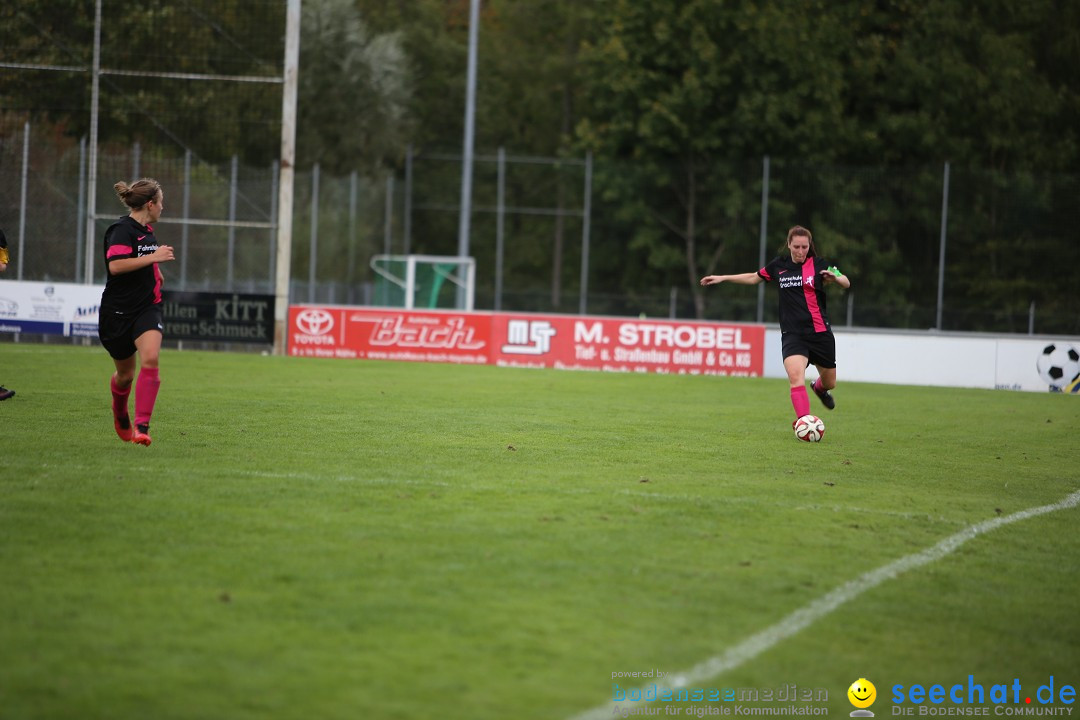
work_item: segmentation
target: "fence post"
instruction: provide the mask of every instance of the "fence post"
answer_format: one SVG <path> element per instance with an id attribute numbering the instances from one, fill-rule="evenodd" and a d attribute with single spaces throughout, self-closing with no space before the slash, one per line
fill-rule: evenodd
<path id="1" fill-rule="evenodd" d="M 392 227 L 394 196 L 394 186 L 395 180 L 393 174 L 391 173 L 387 175 L 384 202 L 384 232 L 383 234 L 384 254 L 391 255 L 392 245 Z"/>
<path id="2" fill-rule="evenodd" d="M 582 315 L 586 314 L 588 287 L 590 239 L 591 211 L 591 193 L 593 166 L 592 162 L 592 151 L 587 151 L 585 161 L 585 180 L 583 216 L 582 262 L 581 269 L 579 312 Z"/>
<path id="3" fill-rule="evenodd" d="M 1034 331 L 1035 315 L 1036 304 L 1034 300 L 1030 303 L 1029 310 L 1028 335 L 1034 335 Z"/>
<path id="4" fill-rule="evenodd" d="M 28 120 L 24 124 L 24 136 L 22 166 L 20 210 L 18 245 L 17 278 L 20 282 L 23 278 L 26 214 L 27 191 L 29 168 L 29 142 L 31 126 Z"/>
<path id="5" fill-rule="evenodd" d="M 501 145 L 498 149 L 497 162 L 497 193 L 496 228 L 495 287 L 493 308 L 496 312 L 501 310 L 503 283 L 505 196 L 505 149 Z"/>
<path id="6" fill-rule="evenodd" d="M 320 167 L 319 163 L 315 163 L 312 170 L 312 187 L 310 233 L 310 250 L 308 296 L 308 300 L 311 305 L 315 302 L 315 290 L 317 262 L 318 205 L 319 195 L 319 183 Z"/>
<path id="7" fill-rule="evenodd" d="M 763 169 L 760 226 L 759 235 L 759 267 L 765 267 L 766 255 L 768 220 L 768 208 L 770 173 L 770 158 L 766 155 L 763 159 Z M 758 285 L 757 294 L 757 323 L 764 322 L 765 287 L 763 283 Z"/>
<path id="8" fill-rule="evenodd" d="M 950 179 L 950 163 L 946 162 L 944 168 L 942 204 L 940 234 L 939 265 L 937 296 L 936 329 L 942 331 L 943 299 L 943 289 L 944 285 L 947 232 L 948 202 Z"/>
<path id="9" fill-rule="evenodd" d="M 234 288 L 235 233 L 236 209 L 238 189 L 238 156 L 234 154 L 231 160 L 230 191 L 228 212 L 229 222 L 227 246 L 228 257 L 227 262 L 227 291 L 232 292 Z"/>
<path id="10" fill-rule="evenodd" d="M 280 170 L 279 163 L 271 161 L 271 201 L 270 218 L 271 226 L 269 239 L 268 270 L 268 281 L 271 292 L 275 291 L 275 263 L 277 254 L 278 220 L 277 204 L 279 196 L 279 182 Z"/>
<path id="11" fill-rule="evenodd" d="M 86 166 L 86 136 L 80 137 L 79 148 L 78 191 L 76 218 L 76 246 L 74 274 L 74 282 L 79 283 L 81 279 L 81 260 L 85 244 L 85 224 L 79 220 L 84 217 L 85 204 L 86 184 L 85 170 Z M 85 252 L 91 252 L 90 248 L 86 248 Z"/>
<path id="12" fill-rule="evenodd" d="M 407 255 L 411 253 L 411 223 L 412 203 L 413 181 L 413 147 L 411 143 L 407 146 L 406 152 L 405 173 L 405 188 L 403 202 L 403 254 Z"/>
<path id="13" fill-rule="evenodd" d="M 180 279 L 180 286 L 182 290 L 187 290 L 187 276 L 190 226 L 188 222 L 190 215 L 191 177 L 191 161 L 192 153 L 190 149 L 186 149 L 184 157 L 184 175 L 183 186 L 182 215 L 183 222 L 181 230 Z"/>
<path id="14" fill-rule="evenodd" d="M 356 304 L 353 292 L 355 277 L 356 247 L 357 204 L 358 182 L 358 172 L 354 170 L 350 173 L 348 221 L 348 259 L 346 281 L 346 299 L 351 304 Z"/>

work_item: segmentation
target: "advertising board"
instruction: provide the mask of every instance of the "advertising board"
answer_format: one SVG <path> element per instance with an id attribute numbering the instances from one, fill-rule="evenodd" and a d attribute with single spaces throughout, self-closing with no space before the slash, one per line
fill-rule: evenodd
<path id="1" fill-rule="evenodd" d="M 486 364 L 502 366 L 621 372 L 644 372 L 759 377 L 763 370 L 764 326 L 698 322 L 511 313 L 472 313 L 302 305 L 289 307 L 288 353 L 292 356 Z"/>

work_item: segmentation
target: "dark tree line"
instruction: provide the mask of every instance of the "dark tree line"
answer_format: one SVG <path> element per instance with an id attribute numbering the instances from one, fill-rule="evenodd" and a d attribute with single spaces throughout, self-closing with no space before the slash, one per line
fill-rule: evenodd
<path id="1" fill-rule="evenodd" d="M 853 278 L 857 323 L 922 327 L 931 322 L 938 266 L 943 166 L 951 166 L 945 326 L 1020 330 L 1032 302 L 1039 308 L 1040 329 L 1076 332 L 1078 271 L 1058 262 L 1080 238 L 1074 222 L 1080 137 L 1080 4 L 1063 0 L 953 2 L 949 0 L 851 0 L 775 3 L 704 0 L 483 0 L 481 14 L 476 146 L 480 152 L 580 159 L 591 152 L 595 169 L 591 292 L 623 299 L 599 310 L 653 313 L 676 287 L 680 314 L 751 319 L 753 299 L 727 289 L 703 295 L 694 281 L 703 273 L 753 270 L 758 259 L 763 157 L 770 160 L 769 209 L 770 253 L 789 224 L 804 223 Z M 303 0 L 298 165 L 340 175 L 357 170 L 372 178 L 402 173 L 408 147 L 415 157 L 459 150 L 462 138 L 469 0 Z M 238 153 L 253 167 L 273 162 L 278 148 L 279 85 L 139 79 L 119 74 L 103 81 L 102 142 L 191 149 L 210 162 Z M 280 74 L 284 2 L 149 1 L 137 13 L 108 2 L 101 66 L 243 76 Z M 513 218 L 506 284 L 527 309 L 565 309 L 576 290 L 579 230 L 572 219 Z M 0 6 L 0 62 L 88 66 L 94 3 L 88 0 L 22 0 Z M 59 138 L 85 135 L 89 104 L 86 77 L 76 72 L 0 71 L 0 121 L 31 113 L 55 125 Z M 545 176 L 510 177 L 507 202 L 528 205 L 542 191 L 549 206 L 572 209 L 580 204 L 580 175 L 564 168 Z M 416 218 L 414 252 L 453 253 L 458 219 L 451 213 L 420 212 Z M 416 184 L 455 202 L 460 169 L 447 164 Z M 479 221 L 474 246 L 482 267 L 491 261 L 491 223 Z M 491 193 L 480 170 L 477 194 Z"/>

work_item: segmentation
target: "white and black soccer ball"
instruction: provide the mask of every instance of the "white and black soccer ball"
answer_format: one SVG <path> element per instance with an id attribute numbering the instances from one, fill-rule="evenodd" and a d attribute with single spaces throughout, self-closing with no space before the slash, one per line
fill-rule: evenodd
<path id="1" fill-rule="evenodd" d="M 809 414 L 798 418 L 794 425 L 794 430 L 796 437 L 800 440 L 807 442 L 819 442 L 822 438 L 825 432 L 825 427 L 823 422 L 819 417 Z"/>
<path id="2" fill-rule="evenodd" d="M 1071 345 L 1062 343 L 1053 343 L 1045 347 L 1036 362 L 1036 368 L 1041 379 L 1054 389 L 1061 390 L 1072 383 L 1080 376 L 1080 351 Z"/>

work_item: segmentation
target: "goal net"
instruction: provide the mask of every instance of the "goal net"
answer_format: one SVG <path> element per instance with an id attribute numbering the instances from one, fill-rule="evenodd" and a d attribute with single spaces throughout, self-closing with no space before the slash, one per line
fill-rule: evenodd
<path id="1" fill-rule="evenodd" d="M 376 305 L 412 309 L 453 309 L 471 311 L 474 307 L 475 283 L 475 259 L 471 257 L 416 255 L 376 255 L 371 258 L 370 266 L 376 275 L 373 300 Z"/>

